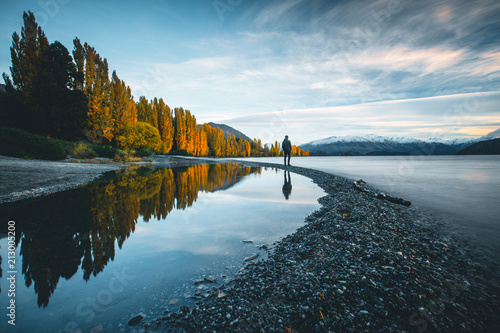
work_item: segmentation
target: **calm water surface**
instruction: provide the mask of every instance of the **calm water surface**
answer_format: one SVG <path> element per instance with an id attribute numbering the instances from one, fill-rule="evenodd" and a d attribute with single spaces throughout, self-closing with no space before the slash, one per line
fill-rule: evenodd
<path id="1" fill-rule="evenodd" d="M 411 201 L 413 206 L 428 211 L 441 217 L 448 223 L 451 231 L 461 233 L 489 251 L 494 259 L 500 260 L 500 155 L 481 155 L 479 156 L 451 156 L 357 157 L 310 157 L 292 158 L 292 165 L 312 168 L 354 179 L 363 179 L 378 188 Z M 283 163 L 283 158 L 261 158 L 256 160 L 277 163 Z"/>
<path id="2" fill-rule="evenodd" d="M 198 294 L 203 295 L 235 275 L 244 264 L 245 258 L 257 253 L 265 258 L 265 251 L 257 249 L 257 245 L 270 244 L 295 230 L 304 223 L 304 217 L 319 207 L 317 199 L 325 193 L 307 178 L 278 170 L 244 167 L 238 164 L 228 163 L 213 165 L 197 165 L 185 168 L 149 169 L 130 170 L 107 174 L 104 178 L 85 187 L 36 199 L 0 205 L 0 217 L 16 221 L 16 332 L 126 332 L 132 330 L 125 323 L 140 311 L 151 321 L 166 310 L 178 311 L 179 305 L 196 302 L 189 297 Z M 5 276 L 9 270 L 6 256 L 7 238 L 0 238 L 3 277 L 0 283 L 1 332 L 12 331 L 6 320 L 6 308 L 9 301 Z M 216 277 L 217 283 L 193 284 L 202 277 Z"/>

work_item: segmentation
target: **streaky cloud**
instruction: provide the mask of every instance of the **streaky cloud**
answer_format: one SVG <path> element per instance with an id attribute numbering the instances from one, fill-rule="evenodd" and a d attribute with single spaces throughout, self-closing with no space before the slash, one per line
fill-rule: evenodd
<path id="1" fill-rule="evenodd" d="M 259 137 L 270 142 L 274 141 L 273 137 L 279 138 L 285 132 L 298 142 L 303 143 L 335 135 L 364 135 L 372 133 L 389 136 L 406 136 L 424 139 L 432 137 L 454 138 L 466 136 L 473 137 L 482 136 L 500 127 L 500 111 L 498 107 L 500 100 L 500 91 L 492 92 L 460 94 L 413 99 L 394 100 L 343 106 L 294 110 L 284 110 L 251 115 L 224 120 L 223 122 L 239 129 L 251 137 Z"/>

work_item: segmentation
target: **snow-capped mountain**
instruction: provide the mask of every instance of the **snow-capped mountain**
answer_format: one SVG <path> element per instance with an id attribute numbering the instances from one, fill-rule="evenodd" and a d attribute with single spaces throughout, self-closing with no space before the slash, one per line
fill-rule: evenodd
<path id="1" fill-rule="evenodd" d="M 363 136 L 334 136 L 314 141 L 299 146 L 313 153 L 332 155 L 348 154 L 355 155 L 443 155 L 454 154 L 463 149 L 477 142 L 490 140 L 500 136 L 500 129 L 478 139 L 463 139 L 463 138 L 447 140 L 440 138 L 432 138 L 424 140 L 402 137 L 389 137 L 370 134 Z"/>
<path id="2" fill-rule="evenodd" d="M 480 141 L 482 141 L 482 138 L 476 139 L 461 138 L 451 139 L 434 138 L 430 138 L 426 140 L 423 141 L 428 142 L 440 143 L 448 145 L 467 144 L 471 144 Z"/>
<path id="3" fill-rule="evenodd" d="M 401 137 L 392 137 L 378 136 L 373 134 L 369 134 L 364 136 L 333 136 L 326 138 L 310 142 L 305 145 L 321 145 L 334 143 L 341 142 L 375 142 L 382 143 L 387 142 L 410 143 L 420 142 L 421 140 L 409 138 Z"/>

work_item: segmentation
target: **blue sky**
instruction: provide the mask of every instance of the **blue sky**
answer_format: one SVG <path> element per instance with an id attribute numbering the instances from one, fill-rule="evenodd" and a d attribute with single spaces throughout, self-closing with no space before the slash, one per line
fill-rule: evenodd
<path id="1" fill-rule="evenodd" d="M 421 138 L 437 137 L 444 138 L 477 137 L 500 128 L 500 1 L 470 0 L 437 1 L 433 0 L 345 1 L 293 0 L 289 1 L 207 0 L 80 1 L 76 0 L 1 1 L 0 13 L 0 71 L 9 73 L 11 36 L 14 31 L 21 32 L 23 11 L 32 10 L 50 41 L 60 40 L 71 52 L 73 38 L 77 37 L 95 47 L 117 73 L 131 88 L 134 96 L 162 97 L 170 107 L 184 106 L 196 115 L 198 122 L 223 122 L 265 142 L 280 140 L 287 133 L 295 145 L 334 135 L 355 135 L 372 134 Z"/>

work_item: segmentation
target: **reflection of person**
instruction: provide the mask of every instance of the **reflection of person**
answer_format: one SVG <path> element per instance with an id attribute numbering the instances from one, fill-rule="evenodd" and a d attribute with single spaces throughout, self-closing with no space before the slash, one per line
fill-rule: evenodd
<path id="1" fill-rule="evenodd" d="M 287 165 L 287 155 L 288 157 L 288 165 L 290 165 L 290 158 L 292 147 L 290 140 L 288 139 L 288 135 L 286 135 L 285 138 L 282 143 L 282 147 L 284 154 L 284 165 Z"/>
<path id="2" fill-rule="evenodd" d="M 284 173 L 284 184 L 282 188 L 282 191 L 284 195 L 286 200 L 288 200 L 292 190 L 291 178 L 289 170 Z M 288 174 L 288 180 L 287 177 L 287 172 Z"/>

